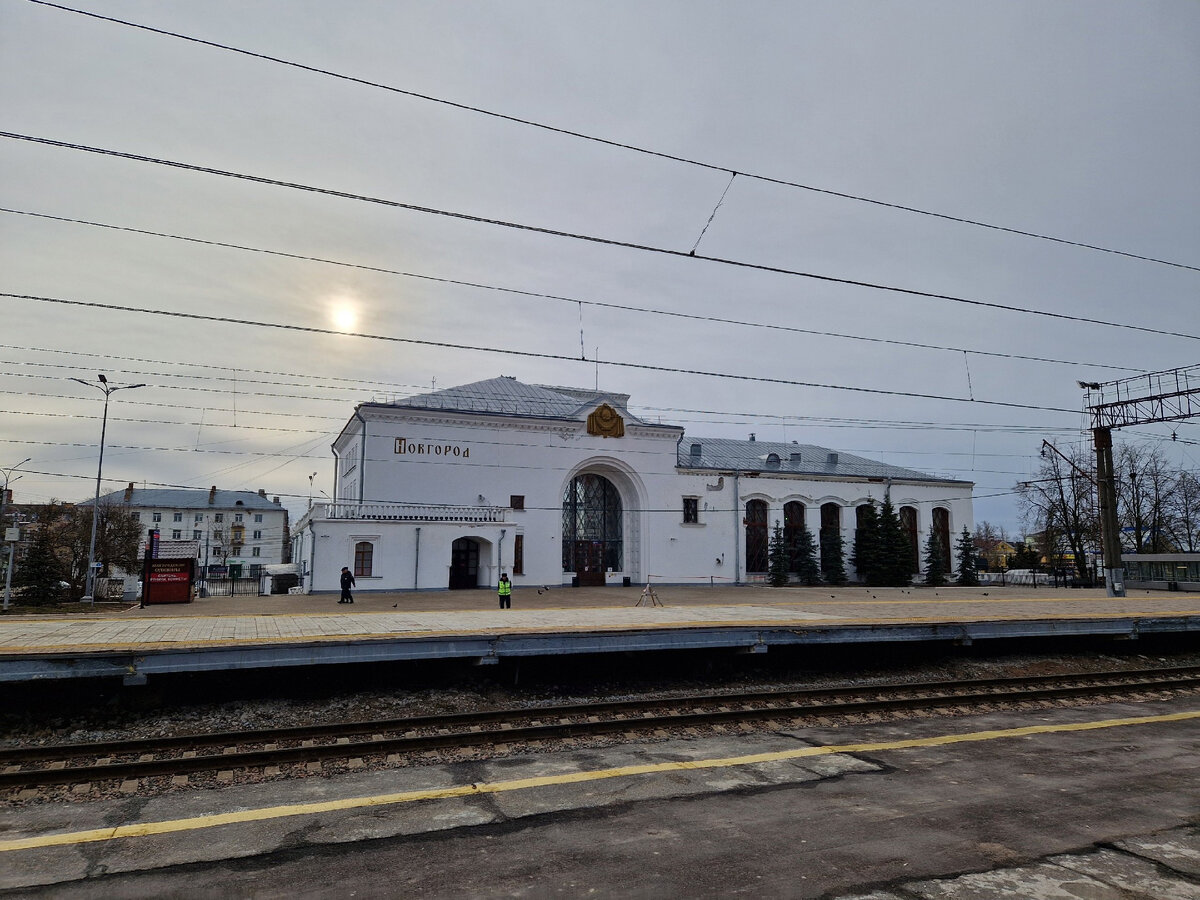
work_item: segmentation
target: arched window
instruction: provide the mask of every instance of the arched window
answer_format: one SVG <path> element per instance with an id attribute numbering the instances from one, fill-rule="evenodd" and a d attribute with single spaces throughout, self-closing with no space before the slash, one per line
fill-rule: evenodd
<path id="1" fill-rule="evenodd" d="M 798 554 L 801 535 L 804 527 L 806 511 L 804 504 L 798 501 L 790 501 L 784 505 L 784 538 L 789 560 L 788 569 L 790 573 L 798 573 Z"/>
<path id="2" fill-rule="evenodd" d="M 902 506 L 899 511 L 902 531 L 905 537 L 910 550 L 911 573 L 919 572 L 919 559 L 920 561 L 917 510 L 911 506 Z"/>
<path id="3" fill-rule="evenodd" d="M 950 551 L 950 533 L 949 510 L 942 507 L 934 507 L 933 512 L 933 528 L 946 571 L 952 571 L 952 565 Z"/>
<path id="4" fill-rule="evenodd" d="M 821 505 L 821 521 L 819 539 L 822 574 L 829 574 L 837 566 L 841 565 L 843 560 L 835 550 L 836 539 L 840 537 L 841 521 L 841 507 L 836 503 L 831 502 Z"/>
<path id="5" fill-rule="evenodd" d="M 746 572 L 751 573 L 765 573 L 768 569 L 768 507 L 766 502 L 761 500 L 749 500 L 746 505 Z"/>
<path id="6" fill-rule="evenodd" d="M 355 544 L 354 553 L 354 565 L 353 572 L 356 577 L 369 577 L 372 575 L 373 563 L 373 543 L 366 541 L 360 541 Z"/>
<path id="7" fill-rule="evenodd" d="M 563 571 L 576 573 L 580 585 L 603 585 L 605 569 L 621 571 L 623 567 L 622 502 L 618 490 L 608 479 L 596 474 L 583 474 L 572 479 L 565 490 L 563 502 L 562 559 Z"/>

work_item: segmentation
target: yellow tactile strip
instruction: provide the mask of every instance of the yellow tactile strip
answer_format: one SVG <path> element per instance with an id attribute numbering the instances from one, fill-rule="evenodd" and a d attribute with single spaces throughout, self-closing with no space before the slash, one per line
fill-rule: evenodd
<path id="1" fill-rule="evenodd" d="M 199 830 L 235 824 L 356 809 L 523 790 L 547 786 L 582 783 L 622 777 L 636 777 L 685 770 L 713 769 L 784 761 L 827 755 L 893 751 L 1061 733 L 1176 722 L 1200 719 L 1200 710 L 1178 713 L 1051 725 L 1040 725 L 908 739 L 806 747 L 741 756 L 665 762 L 575 772 L 486 783 L 461 784 L 432 789 L 251 809 L 224 813 L 0 841 L 0 853 Z"/>

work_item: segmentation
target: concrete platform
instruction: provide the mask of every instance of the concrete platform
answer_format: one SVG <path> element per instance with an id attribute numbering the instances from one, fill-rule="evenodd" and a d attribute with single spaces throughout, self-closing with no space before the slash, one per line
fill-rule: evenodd
<path id="1" fill-rule="evenodd" d="M 1130 639 L 1149 633 L 1200 632 L 1200 594 L 1144 592 L 1123 598 L 1106 598 L 1102 590 L 1029 588 L 774 588 L 754 587 L 665 587 L 658 591 L 662 606 L 640 605 L 640 588 L 518 588 L 511 610 L 498 610 L 495 596 L 487 591 L 383 594 L 359 593 L 353 605 L 339 605 L 334 595 L 208 598 L 184 605 L 98 607 L 70 615 L 4 617 L 0 622 L 0 681 L 118 677 L 134 684 L 155 673 L 404 660 L 457 658 L 488 665 L 502 658 L 566 654 L 723 648 L 745 652 L 767 652 L 772 646 L 903 641 L 948 641 L 962 643 L 995 639 L 1102 635 Z"/>

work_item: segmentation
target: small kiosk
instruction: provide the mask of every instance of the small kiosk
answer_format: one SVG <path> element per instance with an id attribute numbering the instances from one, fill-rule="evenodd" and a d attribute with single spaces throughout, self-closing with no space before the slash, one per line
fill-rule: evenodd
<path id="1" fill-rule="evenodd" d="M 197 541 L 160 541 L 158 530 L 150 530 L 143 570 L 142 605 L 181 603 L 193 602 L 194 594 L 195 567 L 198 545 Z"/>

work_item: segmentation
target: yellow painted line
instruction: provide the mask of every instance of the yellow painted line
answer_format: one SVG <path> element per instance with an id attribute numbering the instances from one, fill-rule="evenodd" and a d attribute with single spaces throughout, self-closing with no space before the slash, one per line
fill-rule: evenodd
<path id="1" fill-rule="evenodd" d="M 616 778 L 658 774 L 684 770 L 699 770 L 734 767 L 845 753 L 861 753 L 933 747 L 1066 732 L 1074 732 L 1200 719 L 1200 710 L 1177 713 L 1054 725 L 1044 725 L 943 735 L 932 737 L 809 747 L 730 757 L 636 765 L 484 783 L 478 783 L 371 796 L 243 810 L 232 812 L 0 841 L 0 853 L 13 851 L 105 841 L 121 838 L 142 837 L 297 816 L 487 794 L 495 794 L 541 787 L 590 782 Z"/>

